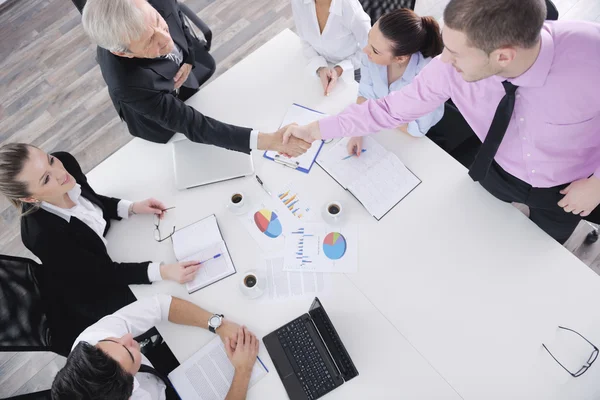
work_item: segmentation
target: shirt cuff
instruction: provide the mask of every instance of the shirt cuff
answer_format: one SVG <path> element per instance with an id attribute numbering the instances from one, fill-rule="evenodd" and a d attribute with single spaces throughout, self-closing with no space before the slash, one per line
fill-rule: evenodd
<path id="1" fill-rule="evenodd" d="M 322 140 L 325 140 L 333 138 L 342 137 L 344 136 L 339 124 L 339 118 L 336 116 L 332 116 L 326 117 L 318 121 L 320 131 Z"/>
<path id="2" fill-rule="evenodd" d="M 413 121 L 408 123 L 407 130 L 410 135 L 414 137 L 421 137 L 425 136 L 426 133 L 421 132 L 418 125 L 417 121 Z"/>
<path id="3" fill-rule="evenodd" d="M 339 63 L 335 65 L 341 67 L 343 71 L 342 75 L 352 75 L 352 79 L 354 79 L 354 75 L 353 74 L 354 70 L 354 66 L 350 60 L 344 60 Z"/>
<path id="4" fill-rule="evenodd" d="M 595 171 L 594 176 L 599 179 L 600 179 L 600 168 L 599 168 Z"/>
<path id="5" fill-rule="evenodd" d="M 120 200 L 117 206 L 117 214 L 120 218 L 124 219 L 128 219 L 129 215 L 129 209 L 130 207 L 133 202 L 126 200 Z"/>
<path id="6" fill-rule="evenodd" d="M 161 263 L 153 262 L 151 262 L 148 266 L 147 274 L 150 282 L 158 282 L 163 280 L 162 275 L 161 277 L 160 269 Z"/>
<path id="7" fill-rule="evenodd" d="M 252 129 L 250 134 L 249 147 L 252 150 L 254 150 L 258 148 L 258 139 L 259 131 L 255 129 Z"/>
<path id="8" fill-rule="evenodd" d="M 172 296 L 163 294 L 157 294 L 156 297 L 159 303 L 161 311 L 161 320 L 164 321 L 168 321 L 169 319 L 170 306 L 172 301 Z"/>

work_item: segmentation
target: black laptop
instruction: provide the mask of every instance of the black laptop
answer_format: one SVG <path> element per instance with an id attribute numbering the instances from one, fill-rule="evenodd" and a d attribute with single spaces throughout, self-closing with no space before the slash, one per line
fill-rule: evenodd
<path id="1" fill-rule="evenodd" d="M 318 399 L 341 385 L 346 381 L 358 376 L 358 372 L 339 336 L 318 298 L 315 298 L 308 312 L 264 337 L 263 341 L 271 357 L 290 399 L 295 400 L 309 400 Z"/>

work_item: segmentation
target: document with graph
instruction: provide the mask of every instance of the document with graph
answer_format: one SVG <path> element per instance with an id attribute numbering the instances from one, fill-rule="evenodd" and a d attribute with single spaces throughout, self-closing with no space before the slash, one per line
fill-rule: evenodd
<path id="1" fill-rule="evenodd" d="M 347 146 L 349 138 L 345 138 L 339 141 L 330 149 L 320 155 L 317 162 L 329 175 L 352 194 L 366 209 L 372 215 L 378 220 L 382 218 L 397 204 L 421 183 L 420 179 L 413 174 L 398 158 L 394 153 L 388 151 L 374 139 L 368 136 L 363 139 L 363 151 L 360 157 L 348 155 Z"/>

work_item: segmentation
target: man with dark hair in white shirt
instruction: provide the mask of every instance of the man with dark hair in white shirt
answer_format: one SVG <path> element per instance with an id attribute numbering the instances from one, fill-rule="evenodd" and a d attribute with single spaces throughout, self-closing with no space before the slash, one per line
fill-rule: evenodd
<path id="1" fill-rule="evenodd" d="M 159 323 L 166 320 L 178 324 L 202 327 L 219 335 L 224 343 L 227 354 L 235 369 L 233 381 L 225 400 L 240 400 L 245 398 L 253 366 L 256 361 L 260 341 L 245 328 L 225 319 L 222 315 L 210 313 L 188 301 L 161 294 L 139 300 L 100 320 L 85 330 L 77 339 L 64 367 L 57 375 L 52 386 L 52 399 L 106 399 L 117 400 L 138 399 L 167 400 L 178 398 L 167 378 L 155 370 L 150 362 L 140 351 L 140 345 L 133 338 L 144 333 Z"/>

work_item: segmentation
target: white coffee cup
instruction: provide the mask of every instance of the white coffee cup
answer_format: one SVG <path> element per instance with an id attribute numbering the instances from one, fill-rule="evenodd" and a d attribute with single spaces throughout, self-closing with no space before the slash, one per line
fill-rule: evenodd
<path id="1" fill-rule="evenodd" d="M 228 206 L 228 208 L 235 214 L 239 214 L 244 212 L 245 206 L 246 201 L 244 193 L 239 191 L 232 194 L 231 195 L 229 199 Z"/>
<path id="2" fill-rule="evenodd" d="M 265 291 L 266 285 L 266 281 L 262 274 L 255 270 L 249 270 L 243 274 L 240 283 L 240 289 L 245 296 L 250 299 L 254 299 L 260 297 Z"/>
<path id="3" fill-rule="evenodd" d="M 323 211 L 324 216 L 328 222 L 336 223 L 339 222 L 343 213 L 343 207 L 339 201 L 333 201 L 327 203 Z"/>

